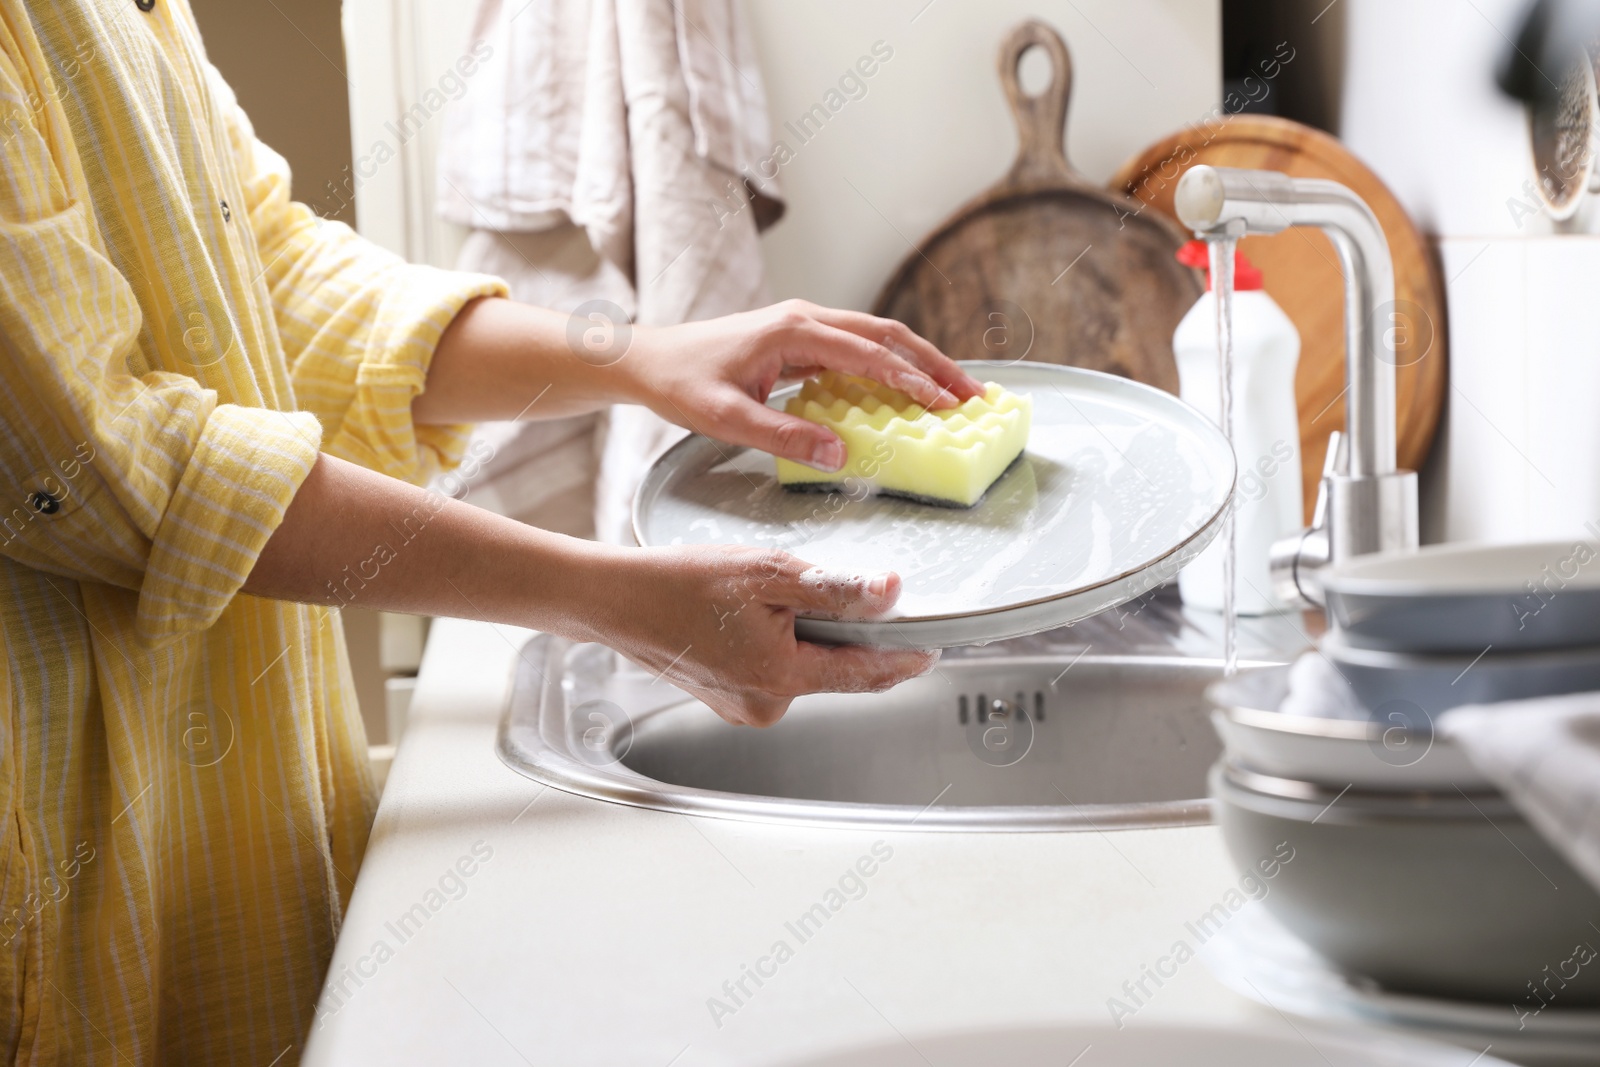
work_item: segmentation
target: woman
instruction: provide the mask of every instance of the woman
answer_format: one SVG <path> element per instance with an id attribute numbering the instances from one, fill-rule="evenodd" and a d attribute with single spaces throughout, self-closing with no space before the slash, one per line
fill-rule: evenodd
<path id="1" fill-rule="evenodd" d="M 870 614 L 888 609 L 899 591 L 894 575 L 817 577 L 789 556 L 717 549 L 625 550 L 550 535 L 416 488 L 459 460 L 470 420 L 562 415 L 612 402 L 641 403 L 683 426 L 831 469 L 844 461 L 839 439 L 761 404 L 777 379 L 826 366 L 881 379 L 936 407 L 976 394 L 978 386 L 927 344 L 891 322 L 797 304 L 671 329 L 635 330 L 625 358 L 602 368 L 577 357 L 560 316 L 508 302 L 498 280 L 407 266 L 291 201 L 285 163 L 261 144 L 205 56 L 185 0 L 0 0 L 0 341 L 0 468 L 12 501 L 0 519 L 1 716 L 0 721 L 0 1047 L 17 1063 L 290 1063 L 298 1056 L 375 806 L 338 618 L 321 604 L 458 615 L 603 641 L 701 697 L 731 722 L 770 723 L 803 691 L 879 689 L 931 668 L 930 654 L 812 646 L 794 640 L 793 613 Z"/>

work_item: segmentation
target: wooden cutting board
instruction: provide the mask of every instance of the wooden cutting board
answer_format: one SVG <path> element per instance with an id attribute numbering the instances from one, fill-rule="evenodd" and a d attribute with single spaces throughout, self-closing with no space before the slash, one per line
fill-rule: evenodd
<path id="1" fill-rule="evenodd" d="M 1100 189 L 1076 172 L 1064 154 L 1064 125 L 1071 88 L 1071 61 L 1062 38 L 1044 22 L 1029 20 L 1014 28 L 999 48 L 999 75 L 1019 133 L 1019 151 L 1011 169 L 998 183 L 963 206 L 907 256 L 878 297 L 875 313 L 904 321 L 956 359 L 1031 360 L 1088 367 L 1144 381 L 1176 393 L 1179 385 L 1170 340 L 1178 323 L 1203 290 L 1199 276 L 1173 259 L 1188 235 L 1170 218 Z M 1020 88 L 1017 71 L 1023 54 L 1037 46 L 1051 59 L 1052 81 L 1040 95 L 1030 96 Z"/>
<path id="2" fill-rule="evenodd" d="M 1145 214 L 1175 219 L 1173 196 L 1181 173 L 1195 164 L 1277 170 L 1293 176 L 1332 179 L 1350 188 L 1370 206 L 1385 231 L 1394 265 L 1396 292 L 1394 315 L 1387 320 L 1395 335 L 1397 358 L 1397 460 L 1401 469 L 1417 469 L 1427 456 L 1438 423 L 1446 382 L 1446 341 L 1442 286 L 1430 246 L 1383 183 L 1336 139 L 1312 128 L 1276 117 L 1239 114 L 1169 135 L 1123 164 L 1108 187 L 1139 202 Z M 1296 228 L 1275 235 L 1245 237 L 1238 249 L 1264 273 L 1265 289 L 1296 324 L 1302 341 L 1296 381 L 1306 521 L 1310 520 L 1330 431 L 1344 428 L 1344 310 L 1342 273 L 1333 246 L 1319 230 Z"/>

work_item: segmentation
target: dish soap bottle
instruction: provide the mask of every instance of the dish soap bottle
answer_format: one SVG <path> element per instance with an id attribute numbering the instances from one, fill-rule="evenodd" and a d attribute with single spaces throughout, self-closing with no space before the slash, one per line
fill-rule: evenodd
<path id="1" fill-rule="evenodd" d="M 1299 421 L 1294 386 L 1301 341 L 1293 323 L 1262 287 L 1262 274 L 1241 254 L 1235 253 L 1233 310 L 1233 416 L 1238 477 L 1233 503 L 1236 546 L 1234 610 L 1241 615 L 1260 615 L 1282 610 L 1287 606 L 1273 595 L 1268 572 L 1271 543 L 1303 527 Z M 1172 337 L 1183 400 L 1220 425 L 1219 364 L 1216 297 L 1208 279 L 1207 290 L 1183 318 Z M 1219 537 L 1178 575 L 1182 600 L 1191 607 L 1219 611 L 1223 608 L 1223 540 Z M 1208 268 L 1207 244 L 1196 239 L 1177 252 L 1178 260 L 1191 267 Z"/>

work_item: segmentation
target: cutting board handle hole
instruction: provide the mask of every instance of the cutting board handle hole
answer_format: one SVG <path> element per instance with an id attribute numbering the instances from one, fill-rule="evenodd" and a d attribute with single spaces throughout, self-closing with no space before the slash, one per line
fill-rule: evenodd
<path id="1" fill-rule="evenodd" d="M 1000 45 L 998 72 L 1018 130 L 1019 152 L 1008 179 L 1013 186 L 1022 187 L 1051 183 L 1082 183 L 1066 159 L 1064 149 L 1064 130 L 1072 80 L 1071 58 L 1062 37 L 1049 25 L 1036 19 L 1024 21 L 1013 28 Z"/>
<path id="2" fill-rule="evenodd" d="M 1023 94 L 1030 99 L 1036 99 L 1044 95 L 1051 86 L 1056 74 L 1050 56 L 1044 47 L 1036 43 L 1026 48 L 1017 59 L 1017 79 Z"/>

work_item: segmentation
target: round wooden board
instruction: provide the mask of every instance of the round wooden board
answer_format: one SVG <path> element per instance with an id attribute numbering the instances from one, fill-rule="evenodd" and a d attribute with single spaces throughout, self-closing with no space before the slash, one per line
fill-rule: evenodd
<path id="1" fill-rule="evenodd" d="M 1397 304 L 1388 327 L 1395 331 L 1397 359 L 1397 460 L 1402 469 L 1417 469 L 1427 456 L 1438 423 L 1446 381 L 1446 340 L 1442 288 L 1430 246 L 1380 179 L 1333 137 L 1301 124 L 1274 117 L 1239 114 L 1210 125 L 1186 129 L 1157 142 L 1122 165 L 1108 187 L 1139 202 L 1144 209 L 1174 219 L 1173 198 L 1180 174 L 1195 164 L 1275 170 L 1294 176 L 1332 179 L 1350 188 L 1371 207 L 1385 231 L 1394 265 Z M 1344 428 L 1344 327 L 1343 276 L 1332 244 L 1319 230 L 1296 228 L 1271 236 L 1251 236 L 1240 242 L 1240 251 L 1262 270 L 1267 291 L 1296 324 L 1302 340 L 1295 395 L 1299 409 L 1305 516 L 1310 521 L 1330 431 Z"/>
<path id="2" fill-rule="evenodd" d="M 997 70 L 1018 130 L 1019 152 L 1008 173 L 961 208 L 908 255 L 880 292 L 874 312 L 906 323 L 955 359 L 1026 360 L 1084 367 L 1125 376 L 1176 393 L 1179 379 L 1170 341 L 1178 323 L 1202 292 L 1198 275 L 1174 259 L 1188 235 L 1173 221 L 1099 188 L 1072 168 L 1064 153 L 1064 125 L 1073 80 L 1070 55 L 1058 32 L 1043 22 L 1029 19 L 1014 27 L 1000 46 Z M 1016 72 L 1024 52 L 1040 47 L 1051 59 L 1051 84 L 1034 97 L 1022 91 Z"/>

